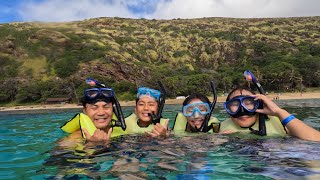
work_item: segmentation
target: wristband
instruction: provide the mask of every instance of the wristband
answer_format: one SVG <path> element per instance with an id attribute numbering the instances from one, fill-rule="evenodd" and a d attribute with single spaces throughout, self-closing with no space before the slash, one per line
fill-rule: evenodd
<path id="1" fill-rule="evenodd" d="M 295 116 L 291 114 L 292 115 L 290 115 L 281 121 L 281 123 L 284 125 L 282 126 L 286 126 L 291 120 L 295 119 Z"/>

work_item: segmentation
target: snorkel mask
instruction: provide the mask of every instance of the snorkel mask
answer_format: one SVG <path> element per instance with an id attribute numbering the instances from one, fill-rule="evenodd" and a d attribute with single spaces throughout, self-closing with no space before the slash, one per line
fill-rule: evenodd
<path id="1" fill-rule="evenodd" d="M 254 116 L 256 113 L 255 111 L 257 110 L 260 104 L 260 101 L 254 99 L 256 98 L 249 96 L 248 96 L 243 95 L 234 97 L 230 100 L 225 102 L 224 104 L 224 108 L 227 112 L 230 115 L 235 118 L 246 115 L 250 116 Z"/>
<path id="2" fill-rule="evenodd" d="M 215 86 L 213 81 L 210 81 L 210 86 L 212 90 L 213 96 L 214 97 L 212 103 L 209 100 L 205 95 L 198 93 L 194 93 L 187 97 L 183 103 L 182 114 L 186 117 L 194 116 L 197 112 L 200 115 L 205 116 L 201 126 L 200 128 L 194 127 L 193 127 L 187 122 L 185 131 L 190 132 L 207 132 L 213 128 L 213 124 L 208 124 L 209 122 L 216 103 L 217 97 Z M 190 103 L 192 99 L 199 99 L 203 102 L 194 103 L 190 104 L 187 103 Z"/>
<path id="3" fill-rule="evenodd" d="M 83 104 L 87 103 L 92 104 L 93 104 L 99 101 L 103 101 L 108 103 L 112 102 L 113 107 L 113 111 L 117 118 L 117 120 L 112 119 L 112 127 L 116 126 L 121 127 L 124 131 L 126 128 L 126 126 L 122 110 L 120 105 L 113 90 L 105 85 L 91 78 L 87 78 L 85 82 L 91 86 L 95 86 L 94 88 L 90 88 L 85 90 L 84 93 L 84 100 Z"/>
<path id="4" fill-rule="evenodd" d="M 185 128 L 189 129 L 186 131 L 196 132 L 200 132 L 201 128 L 206 122 L 206 114 L 207 116 L 210 112 L 210 107 L 209 103 L 203 102 L 195 102 L 197 103 L 188 104 L 184 106 L 183 105 L 182 112 L 185 117 L 191 117 L 193 118 L 188 119 L 187 127 Z M 192 122 L 199 121 L 202 123 L 200 127 L 188 125 L 190 120 Z"/>
<path id="5" fill-rule="evenodd" d="M 89 104 L 95 103 L 99 101 L 112 102 L 113 104 L 114 95 L 115 97 L 114 91 L 110 88 L 89 88 L 91 89 L 86 89 L 84 92 L 84 94 L 86 102 L 91 103 Z"/>
<path id="6" fill-rule="evenodd" d="M 210 105 L 208 103 L 202 102 L 197 102 L 199 103 L 195 103 L 189 104 L 187 105 L 182 108 L 183 115 L 187 117 L 195 116 L 196 112 L 197 113 L 200 115 L 204 116 L 210 113 Z"/>
<path id="7" fill-rule="evenodd" d="M 157 90 L 145 87 L 139 87 L 137 91 L 137 98 L 139 98 L 143 96 L 148 96 L 152 97 L 157 101 L 159 101 L 161 94 L 161 92 Z"/>

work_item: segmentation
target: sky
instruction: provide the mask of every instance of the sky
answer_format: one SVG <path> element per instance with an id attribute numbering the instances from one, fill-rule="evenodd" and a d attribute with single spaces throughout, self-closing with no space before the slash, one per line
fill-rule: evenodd
<path id="1" fill-rule="evenodd" d="M 116 17 L 131 18 L 162 19 L 172 19 L 176 18 L 187 19 L 209 17 L 222 17 L 245 18 L 261 18 L 284 17 L 320 16 L 320 0 L 0 0 L 0 23 L 37 21 L 48 22 L 63 22 L 80 20 L 99 17 Z"/>

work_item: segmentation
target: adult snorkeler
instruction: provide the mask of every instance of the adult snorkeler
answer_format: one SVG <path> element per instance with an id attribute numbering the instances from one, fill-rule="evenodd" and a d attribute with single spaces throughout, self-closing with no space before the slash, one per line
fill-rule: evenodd
<path id="1" fill-rule="evenodd" d="M 113 90 L 93 79 L 90 78 L 85 81 L 90 85 L 95 87 L 85 89 L 84 94 L 82 99 L 83 109 L 83 113 L 78 114 L 61 127 L 62 130 L 69 133 L 73 133 L 68 137 L 72 139 L 80 138 L 84 137 L 88 142 L 104 142 L 109 141 L 111 137 L 120 135 L 125 134 L 126 125 L 125 124 L 122 112 L 121 107 L 117 99 Z"/>
<path id="2" fill-rule="evenodd" d="M 161 114 L 164 104 L 165 93 L 158 90 L 153 89 L 146 87 L 139 87 L 137 91 L 137 96 L 135 109 L 133 113 L 125 119 L 127 126 L 126 133 L 130 134 L 145 133 L 153 137 L 166 137 L 168 132 L 168 125 L 169 119 L 163 119 Z"/>

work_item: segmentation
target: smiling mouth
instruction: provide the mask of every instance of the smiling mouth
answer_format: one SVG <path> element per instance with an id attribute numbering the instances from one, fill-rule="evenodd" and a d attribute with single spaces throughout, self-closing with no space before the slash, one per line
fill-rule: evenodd
<path id="1" fill-rule="evenodd" d="M 149 117 L 149 114 L 151 113 L 140 113 L 145 117 Z"/>
<path id="2" fill-rule="evenodd" d="M 95 121 L 99 122 L 103 122 L 107 121 L 107 118 L 95 118 Z"/>

